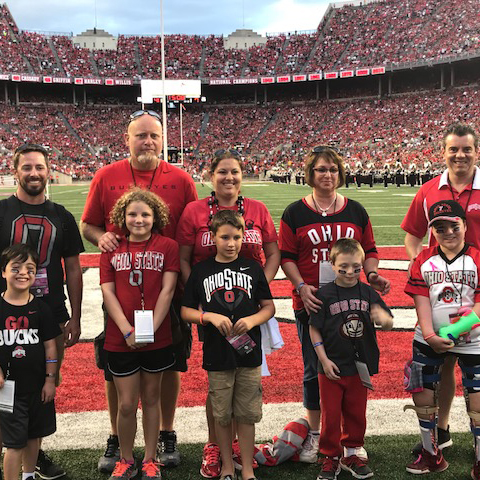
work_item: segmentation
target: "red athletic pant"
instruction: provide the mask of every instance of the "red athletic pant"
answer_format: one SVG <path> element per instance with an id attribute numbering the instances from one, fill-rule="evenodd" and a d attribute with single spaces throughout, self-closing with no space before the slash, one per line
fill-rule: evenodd
<path id="1" fill-rule="evenodd" d="M 320 374 L 321 424 L 320 446 L 319 450 L 324 455 L 333 457 L 342 455 L 342 446 L 349 447 L 358 447 L 363 446 L 366 427 L 367 388 L 363 386 L 358 375 L 342 377 L 338 380 L 329 380 L 324 374 Z"/>

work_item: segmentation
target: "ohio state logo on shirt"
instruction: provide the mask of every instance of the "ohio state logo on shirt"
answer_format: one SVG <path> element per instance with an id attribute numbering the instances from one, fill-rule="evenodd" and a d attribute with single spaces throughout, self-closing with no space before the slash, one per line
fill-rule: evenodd
<path id="1" fill-rule="evenodd" d="M 446 286 L 443 290 L 438 296 L 439 301 L 443 300 L 443 302 L 448 303 L 452 303 L 453 301 L 460 302 L 460 297 L 459 293 L 455 291 L 452 287 Z"/>
<path id="2" fill-rule="evenodd" d="M 20 346 L 16 346 L 12 352 L 12 357 L 15 358 L 22 358 L 26 356 L 26 353 L 24 348 Z"/>
<path id="3" fill-rule="evenodd" d="M 222 290 L 231 291 L 235 289 L 243 290 L 252 299 L 252 295 L 253 281 L 252 276 L 247 273 L 239 272 L 232 270 L 229 268 L 225 268 L 224 270 L 209 276 L 203 280 L 203 286 L 207 302 L 210 302 L 213 294 L 218 290 Z M 233 301 L 226 298 L 227 303 L 231 304 Z M 240 267 L 247 270 L 251 267 Z"/>
<path id="4" fill-rule="evenodd" d="M 352 313 L 347 316 L 346 321 L 342 324 L 341 329 L 341 335 L 348 338 L 362 338 L 364 330 L 364 325 L 357 313 Z"/>
<path id="5" fill-rule="evenodd" d="M 46 217 L 37 215 L 26 214 L 22 214 L 13 221 L 11 229 L 11 244 L 23 243 L 27 244 L 30 238 L 39 238 L 34 244 L 38 244 L 37 250 L 40 257 L 40 265 L 44 267 L 49 266 L 54 245 L 57 235 L 57 229 L 53 223 Z"/>

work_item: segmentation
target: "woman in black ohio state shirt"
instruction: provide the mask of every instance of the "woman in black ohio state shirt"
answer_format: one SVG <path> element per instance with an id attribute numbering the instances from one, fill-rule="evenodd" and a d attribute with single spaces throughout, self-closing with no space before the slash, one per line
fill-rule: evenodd
<path id="1" fill-rule="evenodd" d="M 282 269 L 293 285 L 293 302 L 299 338 L 302 344 L 302 353 L 304 364 L 304 405 L 307 410 L 307 418 L 311 430 L 318 431 L 320 420 L 320 405 L 317 362 L 317 357 L 311 343 L 308 328 L 309 314 L 318 310 L 319 301 L 315 296 L 315 292 L 322 286 L 334 280 L 334 274 L 329 261 L 330 249 L 337 239 L 346 237 L 354 238 L 360 242 L 366 254 L 364 270 L 370 285 L 383 294 L 388 293 L 390 286 L 390 282 L 378 274 L 378 256 L 371 223 L 367 213 L 361 204 L 338 193 L 337 189 L 344 185 L 346 176 L 343 160 L 335 147 L 321 146 L 315 148 L 305 157 L 305 178 L 308 185 L 312 187 L 312 193 L 288 206 L 282 215 L 279 234 L 279 243 Z"/>

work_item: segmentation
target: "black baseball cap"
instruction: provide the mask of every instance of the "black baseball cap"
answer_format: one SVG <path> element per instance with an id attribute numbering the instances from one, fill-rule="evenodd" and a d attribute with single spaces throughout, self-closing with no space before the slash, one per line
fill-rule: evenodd
<path id="1" fill-rule="evenodd" d="M 430 226 L 437 221 L 444 220 L 452 222 L 459 222 L 461 219 L 466 220 L 466 214 L 464 209 L 460 204 L 453 200 L 442 200 L 435 203 L 430 207 L 429 212 L 429 221 L 428 226 Z"/>

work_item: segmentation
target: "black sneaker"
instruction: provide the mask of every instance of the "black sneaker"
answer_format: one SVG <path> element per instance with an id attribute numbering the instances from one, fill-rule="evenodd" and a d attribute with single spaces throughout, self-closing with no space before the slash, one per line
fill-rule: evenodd
<path id="1" fill-rule="evenodd" d="M 62 477 L 66 475 L 66 473 L 60 466 L 56 465 L 48 455 L 46 455 L 44 451 L 40 449 L 37 460 L 36 469 L 36 475 L 45 480 L 54 480 Z"/>
<path id="2" fill-rule="evenodd" d="M 110 435 L 107 441 L 107 445 L 104 454 L 100 458 L 98 462 L 98 471 L 102 473 L 112 473 L 114 469 L 116 464 L 120 459 L 119 441 L 117 435 Z"/>
<path id="3" fill-rule="evenodd" d="M 449 430 L 449 425 L 446 430 L 439 427 L 437 427 L 438 445 L 438 450 L 442 450 L 445 448 L 452 446 L 453 442 L 451 438 Z M 412 450 L 412 454 L 416 457 L 422 453 L 423 445 L 420 441 Z"/>
<path id="4" fill-rule="evenodd" d="M 177 448 L 177 439 L 175 431 L 160 431 L 158 440 L 157 449 L 157 457 L 160 463 L 166 467 L 175 467 L 179 465 L 180 461 L 180 453 Z"/>

